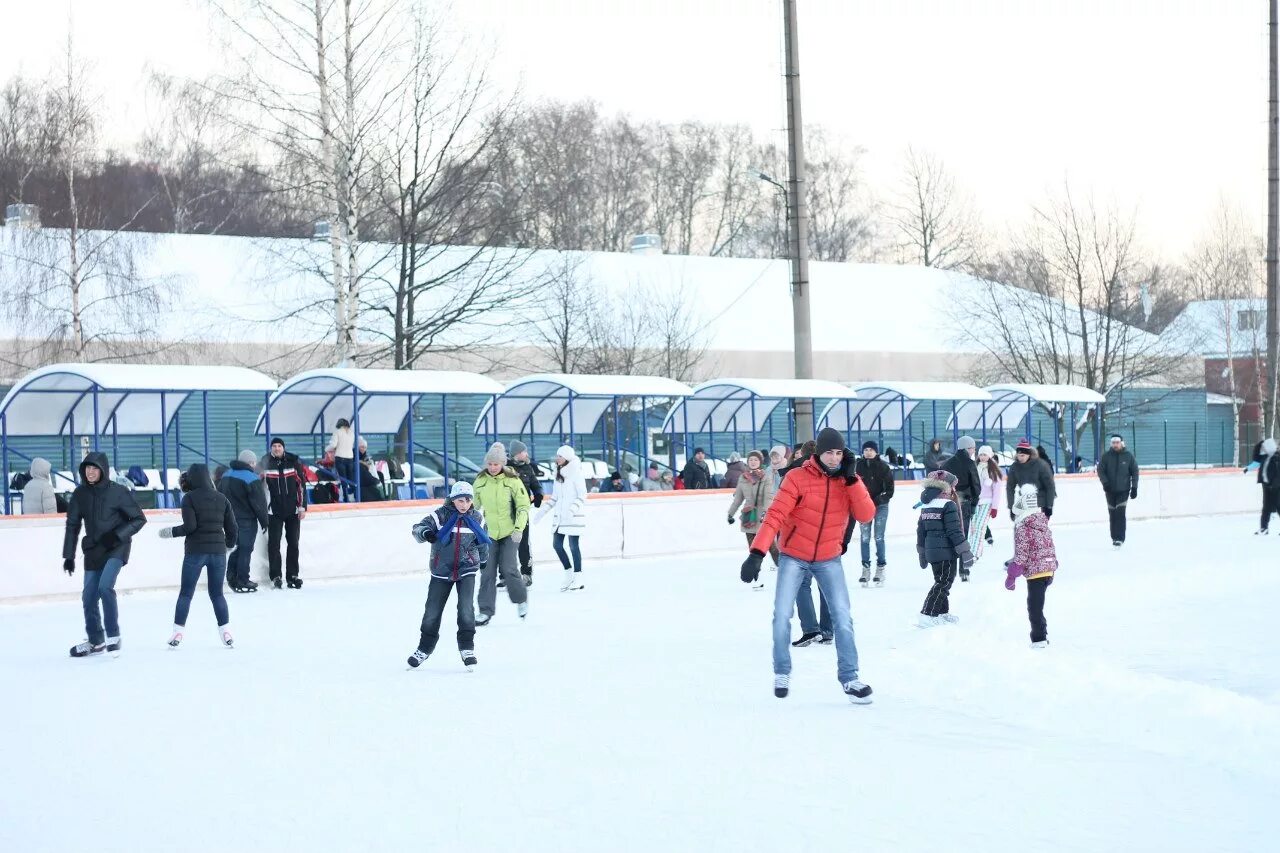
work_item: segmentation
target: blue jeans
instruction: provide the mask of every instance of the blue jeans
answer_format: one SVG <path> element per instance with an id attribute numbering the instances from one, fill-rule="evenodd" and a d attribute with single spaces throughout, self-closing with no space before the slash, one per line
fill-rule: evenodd
<path id="1" fill-rule="evenodd" d="M 230 556 L 227 571 L 227 580 L 232 586 L 243 585 L 249 581 L 251 572 L 251 561 L 258 533 L 258 523 L 256 518 L 241 519 L 237 517 L 237 549 Z"/>
<path id="2" fill-rule="evenodd" d="M 778 569 L 773 618 L 773 668 L 775 674 L 789 674 L 791 670 L 790 642 L 791 638 L 790 624 L 792 607 L 806 574 L 811 573 L 830 608 L 837 655 L 838 679 L 842 684 L 858 676 L 858 658 L 850 609 L 850 600 L 840 557 L 828 561 L 812 563 L 801 561 L 784 554 Z"/>
<path id="3" fill-rule="evenodd" d="M 193 595 L 202 570 L 208 568 L 208 594 L 212 603 L 218 626 L 225 626 L 229 621 L 229 612 L 223 589 L 227 559 L 225 553 L 213 553 L 209 554 L 187 554 L 184 558 L 182 566 L 181 588 L 177 601 L 174 620 L 175 625 L 184 626 L 187 620 Z"/>
<path id="4" fill-rule="evenodd" d="M 568 538 L 570 551 L 572 552 L 572 569 L 576 572 L 582 572 L 582 559 L 579 544 L 579 536 L 573 535 L 568 535 L 557 532 L 553 534 L 553 547 L 565 570 L 571 569 L 569 554 L 565 551 L 564 542 Z"/>
<path id="5" fill-rule="evenodd" d="M 815 611 L 812 594 L 812 573 L 805 569 L 798 594 L 795 600 L 796 610 L 803 633 L 820 633 L 827 638 L 833 635 L 830 613 L 827 600 L 819 588 L 820 617 Z"/>
<path id="6" fill-rule="evenodd" d="M 96 571 L 85 571 L 82 599 L 87 637 L 90 643 L 102 644 L 106 637 L 119 637 L 118 612 L 116 595 L 114 587 L 120 571 L 124 564 L 120 559 L 114 558 L 106 561 L 103 569 Z M 104 620 L 106 632 L 104 637 L 103 624 Z M 101 601 L 101 614 L 99 610 L 99 601 Z"/>
<path id="7" fill-rule="evenodd" d="M 340 486 L 344 502 L 355 501 L 356 462 L 354 458 L 345 458 L 337 457 L 335 461 L 335 469 L 341 480 Z"/>
<path id="8" fill-rule="evenodd" d="M 877 565 L 882 566 L 886 564 L 885 533 L 889 508 L 889 504 L 877 507 L 873 523 L 860 523 L 861 551 L 861 560 L 864 565 L 870 562 L 870 543 L 874 527 L 874 535 L 876 547 Z"/>

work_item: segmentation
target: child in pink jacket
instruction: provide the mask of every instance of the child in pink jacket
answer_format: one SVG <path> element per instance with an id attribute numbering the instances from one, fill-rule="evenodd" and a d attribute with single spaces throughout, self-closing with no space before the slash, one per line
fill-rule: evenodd
<path id="1" fill-rule="evenodd" d="M 1052 534 L 1049 528 L 1048 519 L 1039 509 L 1037 487 L 1033 484 L 1024 484 L 1016 491 L 1012 508 L 1015 517 L 1014 536 L 1015 550 L 1014 557 L 1006 563 L 1007 575 L 1005 585 L 1008 590 L 1014 590 L 1018 576 L 1027 578 L 1027 606 L 1031 629 L 1031 648 L 1043 648 L 1047 646 L 1047 624 L 1043 612 L 1045 595 L 1058 567 L 1058 563 Z"/>
<path id="2" fill-rule="evenodd" d="M 977 465 L 979 473 L 980 487 L 979 503 L 989 503 L 990 520 L 996 520 L 1002 505 L 1004 489 L 1003 480 L 1003 473 L 996 460 L 994 452 L 990 446 L 984 445 L 977 450 Z M 989 525 L 984 533 L 987 544 L 995 543 Z"/>

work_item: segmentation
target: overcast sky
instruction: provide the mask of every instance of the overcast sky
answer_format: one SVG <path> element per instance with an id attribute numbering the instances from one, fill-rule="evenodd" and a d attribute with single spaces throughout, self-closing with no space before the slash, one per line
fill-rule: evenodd
<path id="1" fill-rule="evenodd" d="M 1176 254 L 1196 235 L 1221 196 L 1241 206 L 1260 231 L 1265 213 L 1266 143 L 1266 3 L 1261 0 L 800 0 L 801 72 L 806 123 L 823 125 L 868 150 L 867 177 L 881 191 L 893 185 L 907 143 L 935 152 L 974 195 L 989 224 L 998 227 L 1025 217 L 1028 206 L 1065 181 L 1137 212 L 1146 244 Z M 454 0 L 457 25 L 493 45 L 498 80 L 534 98 L 595 99 L 607 109 L 665 121 L 692 118 L 745 123 L 781 138 L 784 125 L 780 0 Z M 42 75 L 64 44 L 69 9 L 73 11 L 78 49 L 93 65 L 97 84 L 110 102 L 116 133 L 127 134 L 147 117 L 139 86 L 146 67 L 199 76 L 217 65 L 219 55 L 199 0 L 0 0 L 5 45 L 0 50 L 0 80 L 18 72 Z"/>

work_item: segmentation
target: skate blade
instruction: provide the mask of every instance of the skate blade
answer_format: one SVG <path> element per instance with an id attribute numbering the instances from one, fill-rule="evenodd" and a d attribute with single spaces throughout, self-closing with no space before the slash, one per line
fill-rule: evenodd
<path id="1" fill-rule="evenodd" d="M 851 704 L 858 705 L 867 705 L 872 704 L 873 698 L 871 695 L 864 698 L 861 698 L 853 696 L 847 696 Z"/>

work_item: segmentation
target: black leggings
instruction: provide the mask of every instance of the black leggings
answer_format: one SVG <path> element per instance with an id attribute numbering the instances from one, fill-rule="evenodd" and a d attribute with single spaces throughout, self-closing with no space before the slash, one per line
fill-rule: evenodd
<path id="1" fill-rule="evenodd" d="M 1032 642 L 1038 642 L 1047 640 L 1047 624 L 1043 611 L 1047 587 L 1052 583 L 1052 576 L 1027 580 L 1027 606 L 1031 630 L 1030 637 Z"/>
<path id="2" fill-rule="evenodd" d="M 927 616 L 936 616 L 949 613 L 949 592 L 956 578 L 960 560 L 949 560 L 951 561 L 933 562 L 931 565 L 935 582 L 927 594 L 921 612 Z"/>
<path id="3" fill-rule="evenodd" d="M 1272 513 L 1280 513 L 1280 488 L 1270 488 L 1264 484 L 1262 488 L 1263 494 L 1263 501 L 1261 513 L 1261 530 L 1268 530 L 1269 526 L 1269 520 Z"/>

